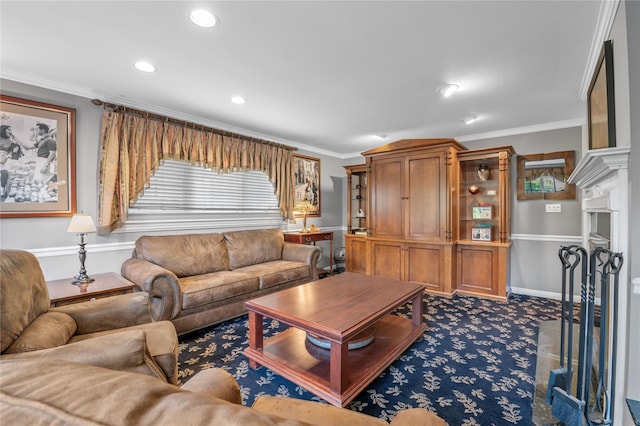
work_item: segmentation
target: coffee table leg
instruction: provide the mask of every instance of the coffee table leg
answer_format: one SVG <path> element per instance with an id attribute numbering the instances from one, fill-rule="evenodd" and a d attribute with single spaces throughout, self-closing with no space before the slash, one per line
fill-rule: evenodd
<path id="1" fill-rule="evenodd" d="M 345 391 L 348 385 L 348 373 L 349 369 L 348 354 L 348 341 L 343 344 L 331 341 L 330 358 L 330 390 L 334 393 L 340 395 Z"/>
<path id="2" fill-rule="evenodd" d="M 256 351 L 262 351 L 263 347 L 263 316 L 254 312 L 250 311 L 248 312 L 249 324 L 249 347 Z M 250 358 L 249 364 L 252 369 L 256 369 L 262 366 L 254 360 Z"/>
<path id="3" fill-rule="evenodd" d="M 423 294 L 421 293 L 415 297 L 412 301 L 412 322 L 413 326 L 418 326 L 422 323 L 423 319 Z"/>

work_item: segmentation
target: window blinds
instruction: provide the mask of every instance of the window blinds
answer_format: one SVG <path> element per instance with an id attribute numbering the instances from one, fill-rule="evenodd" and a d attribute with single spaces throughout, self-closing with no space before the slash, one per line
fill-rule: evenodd
<path id="1" fill-rule="evenodd" d="M 129 209 L 129 219 L 124 226 L 130 230 L 146 223 L 140 230 L 148 230 L 149 223 L 162 221 L 165 229 L 183 229 L 187 226 L 198 228 L 213 228 L 217 227 L 242 229 L 251 228 L 255 229 L 281 226 L 283 220 L 279 210 L 278 201 L 274 193 L 274 187 L 265 173 L 256 171 L 246 171 L 220 174 L 213 170 L 182 162 L 167 160 L 159 168 L 151 180 L 150 186 Z"/>

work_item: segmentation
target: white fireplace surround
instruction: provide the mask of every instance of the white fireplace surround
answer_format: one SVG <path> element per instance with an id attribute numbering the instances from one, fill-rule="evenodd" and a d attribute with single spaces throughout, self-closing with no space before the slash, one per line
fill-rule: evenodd
<path id="1" fill-rule="evenodd" d="M 628 275 L 629 249 L 629 186 L 628 167 L 630 147 L 615 147 L 588 151 L 575 168 L 568 180 L 582 190 L 582 235 L 584 247 L 589 247 L 588 240 L 592 227 L 591 221 L 595 213 L 604 212 L 610 213 L 610 250 L 622 253 L 625 262 L 619 276 L 619 302 L 616 308 L 618 313 L 618 343 L 616 360 L 617 366 L 616 377 L 609 377 L 608 389 L 615 388 L 614 415 L 614 425 L 622 424 L 627 384 L 627 370 L 626 355 L 628 350 L 629 312 L 630 287 Z"/>

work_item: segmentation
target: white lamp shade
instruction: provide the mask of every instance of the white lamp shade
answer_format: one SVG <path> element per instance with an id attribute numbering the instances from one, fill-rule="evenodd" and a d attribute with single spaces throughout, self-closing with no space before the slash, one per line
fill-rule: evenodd
<path id="1" fill-rule="evenodd" d="M 68 227 L 67 232 L 80 234 L 93 233 L 97 231 L 96 227 L 90 215 L 77 214 L 73 216 L 70 222 Z"/>

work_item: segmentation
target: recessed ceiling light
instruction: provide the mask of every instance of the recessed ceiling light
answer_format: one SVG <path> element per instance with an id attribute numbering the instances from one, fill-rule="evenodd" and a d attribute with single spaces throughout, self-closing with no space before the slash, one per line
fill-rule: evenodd
<path id="1" fill-rule="evenodd" d="M 140 61 L 135 63 L 135 68 L 139 70 L 140 71 L 150 73 L 155 72 L 156 70 L 155 66 L 147 62 L 144 61 Z"/>
<path id="2" fill-rule="evenodd" d="M 236 104 L 245 104 L 247 101 L 244 97 L 240 96 L 235 96 L 231 98 L 231 102 L 235 103 Z"/>
<path id="3" fill-rule="evenodd" d="M 473 122 L 477 121 L 479 117 L 477 116 L 468 116 L 463 119 L 464 123 L 468 125 L 473 123 Z"/>
<path id="4" fill-rule="evenodd" d="M 217 23 L 217 18 L 211 13 L 205 10 L 199 9 L 201 10 L 193 10 L 190 14 L 190 18 L 192 22 L 199 26 L 207 28 L 215 26 Z"/>
<path id="5" fill-rule="evenodd" d="M 455 84 L 448 84 L 444 86 L 441 86 L 438 90 L 441 95 L 446 98 L 450 96 L 459 89 L 459 86 Z"/>

